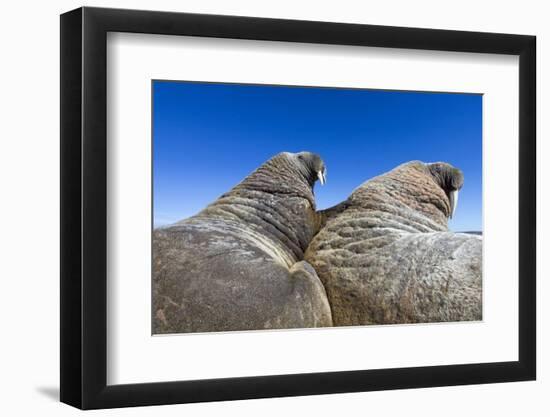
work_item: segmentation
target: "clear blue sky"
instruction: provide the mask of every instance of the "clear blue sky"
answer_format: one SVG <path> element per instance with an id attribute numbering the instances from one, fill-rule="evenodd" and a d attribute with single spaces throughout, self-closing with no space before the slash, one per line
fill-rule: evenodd
<path id="1" fill-rule="evenodd" d="M 314 187 L 318 209 L 327 208 L 342 201 L 365 180 L 388 171 L 402 163 L 413 160 L 428 162 L 447 161 L 463 170 L 465 178 L 455 217 L 450 223 L 451 229 L 457 231 L 482 230 L 482 95 L 348 89 L 153 81 L 153 145 L 154 227 L 165 225 L 193 215 L 238 183 L 247 175 L 269 158 L 282 151 L 298 152 L 304 150 L 315 152 L 321 155 L 327 167 L 327 185 Z"/>

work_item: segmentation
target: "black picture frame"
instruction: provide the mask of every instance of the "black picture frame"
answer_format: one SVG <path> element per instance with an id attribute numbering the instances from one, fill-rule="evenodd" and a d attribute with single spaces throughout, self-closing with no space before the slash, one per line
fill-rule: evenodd
<path id="1" fill-rule="evenodd" d="M 79 408 L 87 409 L 291 396 L 533 380 L 536 376 L 536 39 L 532 36 L 350 24 L 243 17 L 95 8 L 84 7 L 61 15 L 61 353 L 61 401 Z M 505 362 L 298 374 L 119 385 L 107 385 L 106 301 L 107 183 L 106 41 L 108 32 L 121 32 L 277 41 L 517 55 L 519 62 L 519 361 Z"/>

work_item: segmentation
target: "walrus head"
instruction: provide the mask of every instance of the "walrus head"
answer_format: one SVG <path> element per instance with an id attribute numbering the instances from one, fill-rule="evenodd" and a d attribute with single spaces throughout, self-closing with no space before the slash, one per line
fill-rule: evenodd
<path id="1" fill-rule="evenodd" d="M 271 158 L 256 169 L 232 189 L 221 196 L 223 198 L 232 195 L 238 195 L 243 196 L 249 193 L 258 191 L 276 196 L 285 196 L 286 199 L 293 196 L 303 198 L 309 201 L 312 208 L 315 208 L 315 200 L 313 190 L 315 182 L 318 180 L 324 183 L 326 178 L 326 169 L 323 161 L 320 156 L 314 153 L 308 152 L 290 153 L 292 152 L 281 152 Z"/>
<path id="2" fill-rule="evenodd" d="M 449 200 L 450 211 L 449 218 L 452 218 L 456 209 L 458 201 L 458 191 L 462 188 L 464 181 L 464 176 L 461 170 L 447 163 L 440 162 L 426 164 L 436 183 L 442 188 Z"/>
<path id="3" fill-rule="evenodd" d="M 433 163 L 426 163 L 419 161 L 410 161 L 399 166 L 388 172 L 366 181 L 356 189 L 345 202 L 323 212 L 323 218 L 331 218 L 349 207 L 372 212 L 374 217 L 381 219 L 385 216 L 395 217 L 396 224 L 407 223 L 407 227 L 416 227 L 420 231 L 428 231 L 423 227 L 418 226 L 422 223 L 421 217 L 429 219 L 425 227 L 439 231 L 448 229 L 448 219 L 453 216 L 456 209 L 458 198 L 458 192 L 462 187 L 464 180 L 462 172 L 448 163 L 441 162 Z"/>
<path id="4" fill-rule="evenodd" d="M 324 185 L 326 181 L 326 168 L 324 163 L 320 156 L 317 154 L 309 152 L 300 152 L 295 154 L 298 163 L 298 167 L 300 171 L 304 176 L 310 185 L 311 187 L 318 179 L 322 185 Z"/>

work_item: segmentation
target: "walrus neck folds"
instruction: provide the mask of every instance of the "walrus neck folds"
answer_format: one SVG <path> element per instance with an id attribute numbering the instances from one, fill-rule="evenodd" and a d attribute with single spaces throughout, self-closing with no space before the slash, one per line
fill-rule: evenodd
<path id="1" fill-rule="evenodd" d="M 285 153 L 281 153 L 272 158 L 247 177 L 229 192 L 239 192 L 247 190 L 252 191 L 259 191 L 274 195 L 296 197 L 307 199 L 310 203 L 312 208 L 315 209 L 315 204 L 313 192 L 313 185 L 315 182 L 315 178 L 311 172 L 303 165 L 299 163 L 295 154 Z"/>
<path id="2" fill-rule="evenodd" d="M 401 193 L 403 200 L 415 210 L 420 212 L 431 220 L 447 229 L 448 227 L 447 220 L 450 215 L 451 209 L 448 197 L 437 181 L 433 176 L 428 166 L 421 162 L 414 162 L 398 167 L 390 176 L 406 183 L 401 189 Z"/>
<path id="3" fill-rule="evenodd" d="M 274 157 L 265 163 L 236 186 L 198 214 L 197 218 L 214 218 L 227 222 L 235 222 L 242 228 L 247 228 L 254 234 L 259 233 L 286 253 L 285 258 L 292 259 L 292 263 L 303 259 L 303 255 L 316 230 L 315 209 L 314 198 L 312 188 L 303 176 L 298 164 L 293 158 L 293 154 L 282 153 Z"/>
<path id="4" fill-rule="evenodd" d="M 427 231 L 425 227 L 431 230 L 436 231 L 448 230 L 447 219 L 449 217 L 450 209 L 449 201 L 444 191 L 437 185 L 426 166 L 421 162 L 413 162 L 402 165 L 387 173 L 368 181 L 357 189 L 350 198 L 351 205 L 358 204 L 368 210 L 387 211 L 391 217 L 396 207 L 408 208 L 407 212 L 414 213 L 415 221 L 423 231 Z"/>

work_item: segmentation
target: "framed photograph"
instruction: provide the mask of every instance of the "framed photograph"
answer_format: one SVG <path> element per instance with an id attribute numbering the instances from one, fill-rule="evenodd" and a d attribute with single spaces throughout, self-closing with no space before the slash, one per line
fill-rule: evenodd
<path id="1" fill-rule="evenodd" d="M 536 375 L 535 37 L 531 36 L 227 16 L 93 8 L 82 8 L 61 15 L 61 401 L 85 409 L 534 380 Z"/>

